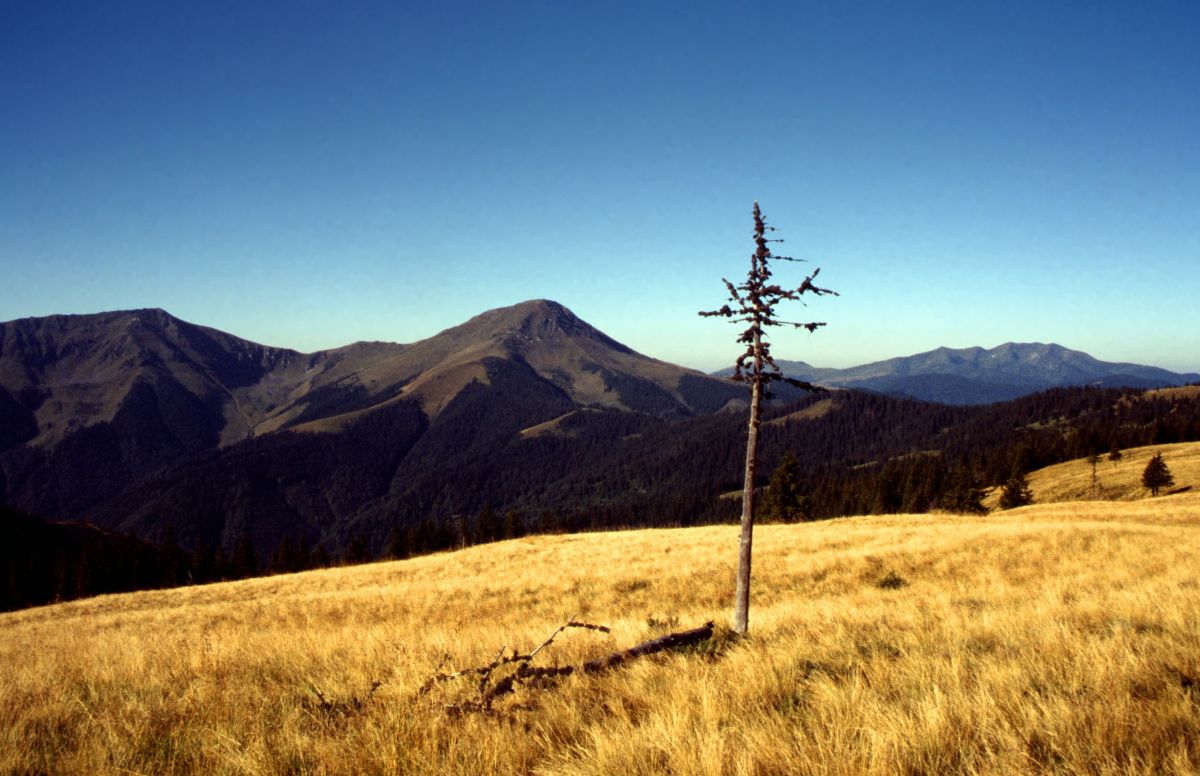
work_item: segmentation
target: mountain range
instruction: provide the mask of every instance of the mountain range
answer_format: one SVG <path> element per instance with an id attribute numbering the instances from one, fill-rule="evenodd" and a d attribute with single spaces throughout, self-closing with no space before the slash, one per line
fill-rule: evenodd
<path id="1" fill-rule="evenodd" d="M 1182 374 L 1151 366 L 1100 361 L 1087 354 L 1054 344 L 1009 342 L 991 349 L 977 347 L 954 349 L 944 347 L 911 356 L 899 357 L 843 369 L 815 367 L 801 361 L 776 360 L 786 376 L 832 388 L 852 388 L 927 401 L 958 405 L 986 404 L 1005 401 L 1046 389 L 1067 386 L 1154 388 L 1200 382 L 1200 373 Z M 713 373 L 717 376 L 729 376 L 732 368 Z"/>
<path id="2" fill-rule="evenodd" d="M 591 327 L 558 303 L 537 300 L 483 313 L 463 324 L 413 344 L 363 342 L 311 354 L 259 345 L 216 330 L 184 322 L 159 309 L 24 319 L 0 324 L 0 406 L 4 406 L 9 434 L 40 448 L 52 448 L 77 431 L 101 422 L 116 423 L 153 405 L 165 430 L 185 449 L 228 445 L 283 429 L 332 430 L 374 409 L 408 400 L 417 401 L 428 418 L 436 417 L 466 386 L 490 383 L 489 367 L 501 361 L 571 405 L 620 409 L 665 416 L 714 411 L 742 395 L 735 385 L 636 353 Z"/>
<path id="3" fill-rule="evenodd" d="M 685 418 L 744 406 L 744 387 L 639 354 L 603 334 L 554 301 L 536 300 L 488 312 L 412 345 L 368 341 L 311 354 L 259 345 L 213 329 L 188 323 L 157 309 L 23 319 L 0 324 L 0 501 L 56 520 L 83 517 L 104 526 L 151 535 L 168 511 L 186 503 L 194 525 L 175 526 L 183 533 L 226 542 L 231 515 L 280 515 L 268 543 L 298 518 L 314 541 L 373 503 L 377 514 L 391 502 L 406 502 L 398 512 L 451 512 L 475 503 L 479 480 L 500 466 L 490 459 L 508 445 L 558 434 L 559 428 L 584 424 L 607 412 L 638 419 L 633 426 L 668 418 Z"/>
<path id="4" fill-rule="evenodd" d="M 286 537 L 337 554 L 359 537 L 378 549 L 396 527 L 470 519 L 486 504 L 537 519 L 583 514 L 591 524 L 652 524 L 709 519 L 737 508 L 717 496 L 738 487 L 744 450 L 746 386 L 639 354 L 602 333 L 556 302 L 536 300 L 484 313 L 423 341 L 407 344 L 363 342 L 312 354 L 261 345 L 151 309 L 0 322 L 0 505 L 55 520 L 77 520 L 155 541 L 167 535 L 185 547 L 214 546 L 229 550 L 245 539 L 266 555 Z M 909 451 L 937 449 L 960 458 L 983 443 L 1008 446 L 1022 425 L 1076 413 L 1096 419 L 1097 406 L 1117 396 L 1057 396 L 994 410 L 920 403 L 849 390 L 814 396 L 783 389 L 762 452 L 767 463 L 793 451 L 805 461 L 806 471 L 833 470 L 827 508 L 837 514 L 837 477 Z M 1075 378 L 1091 359 L 1054 346 L 1010 346 L 1007 357 L 986 351 L 934 351 L 925 368 L 907 358 L 853 376 L 877 392 L 932 374 L 947 384 L 978 386 L 982 374 L 992 385 L 1038 387 Z M 1144 437 L 1174 407 L 1165 401 L 1120 406 L 1131 439 Z M 1171 386 L 1190 376 L 1128 369 L 1104 373 Z M 844 369 L 805 373 L 784 362 L 789 371 L 835 387 Z M 1167 419 L 1189 435 L 1190 411 Z M 1039 358 L 1025 357 L 1026 347 L 1044 348 Z M 1008 465 L 999 451 L 993 469 Z M 1005 373 L 994 365 L 1022 365 Z"/>

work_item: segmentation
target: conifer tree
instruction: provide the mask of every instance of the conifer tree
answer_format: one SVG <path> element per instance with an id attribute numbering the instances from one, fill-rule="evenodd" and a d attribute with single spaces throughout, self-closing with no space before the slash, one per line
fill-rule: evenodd
<path id="1" fill-rule="evenodd" d="M 331 564 L 331 560 L 328 552 L 323 545 L 318 544 L 312 551 L 309 563 L 309 568 L 328 568 Z"/>
<path id="2" fill-rule="evenodd" d="M 945 488 L 939 502 L 939 506 L 948 511 L 954 512 L 982 514 L 988 512 L 982 502 L 984 492 L 974 470 L 968 462 L 961 462 L 947 475 Z"/>
<path id="3" fill-rule="evenodd" d="M 1144 470 L 1142 477 L 1142 484 L 1151 491 L 1152 496 L 1157 497 L 1160 488 L 1174 486 L 1174 479 L 1160 452 L 1155 454 L 1150 460 Z"/>
<path id="4" fill-rule="evenodd" d="M 297 541 L 290 536 L 284 536 L 280 541 L 268 565 L 268 570 L 273 573 L 285 573 L 298 571 L 302 569 L 299 559 L 300 554 Z"/>
<path id="5" fill-rule="evenodd" d="M 409 558 L 411 554 L 410 534 L 408 530 L 397 522 L 392 527 L 389 532 L 388 543 L 386 553 L 386 557 L 397 560 Z"/>
<path id="6" fill-rule="evenodd" d="M 372 555 L 370 547 L 366 537 L 359 533 L 356 533 L 351 536 L 342 553 L 341 560 L 343 564 L 350 565 L 359 564 L 368 562 L 372 559 Z"/>
<path id="7" fill-rule="evenodd" d="M 179 545 L 174 526 L 168 525 L 164 530 L 159 542 L 159 553 L 162 566 L 162 575 L 159 584 L 166 587 L 173 587 L 183 582 L 187 575 L 187 565 L 188 559 Z"/>
<path id="8" fill-rule="evenodd" d="M 514 508 L 510 508 L 505 515 L 503 526 L 503 536 L 507 539 L 524 537 L 525 531 L 524 521 L 520 512 Z"/>
<path id="9" fill-rule="evenodd" d="M 802 486 L 799 463 L 791 453 L 786 452 L 772 474 L 764 497 L 763 512 L 765 520 L 783 522 L 795 522 L 807 519 L 809 508 Z"/>
<path id="10" fill-rule="evenodd" d="M 472 539 L 473 544 L 482 544 L 496 541 L 500 525 L 489 502 L 485 502 L 475 522 Z"/>
<path id="11" fill-rule="evenodd" d="M 781 381 L 810 390 L 816 390 L 811 384 L 785 377 L 773 359 L 766 333 L 766 327 L 789 326 L 815 332 L 824 322 L 798 322 L 781 321 L 775 317 L 775 308 L 781 301 L 801 301 L 804 294 L 819 296 L 835 293 L 813 284 L 820 270 L 814 270 L 796 289 L 788 289 L 772 282 L 771 260 L 800 261 L 791 257 L 773 255 L 768 243 L 782 241 L 767 239 L 766 233 L 774 230 L 763 218 L 756 201 L 753 208 L 755 250 L 750 259 L 751 263 L 745 282 L 738 286 L 723 278 L 732 306 L 727 303 L 717 310 L 700 312 L 700 316 L 729 318 L 734 323 L 747 325 L 737 339 L 746 348 L 735 362 L 732 380 L 750 384 L 751 393 L 742 505 L 741 528 L 733 629 L 742 634 L 748 629 L 748 618 L 752 539 L 755 504 L 755 480 L 762 400 L 767 397 L 770 382 Z"/>
<path id="12" fill-rule="evenodd" d="M 197 583 L 205 583 L 218 580 L 220 576 L 220 567 L 212 546 L 202 538 L 197 540 L 190 559 L 191 575 L 191 581 Z"/>
<path id="13" fill-rule="evenodd" d="M 1003 487 L 999 504 L 1001 509 L 1010 509 L 1030 504 L 1033 500 L 1031 491 L 1028 485 L 1024 472 L 1019 468 L 1014 468 Z"/>
<path id="14" fill-rule="evenodd" d="M 248 529 L 243 529 L 236 542 L 230 562 L 230 575 L 237 580 L 257 575 L 259 566 L 256 552 Z"/>

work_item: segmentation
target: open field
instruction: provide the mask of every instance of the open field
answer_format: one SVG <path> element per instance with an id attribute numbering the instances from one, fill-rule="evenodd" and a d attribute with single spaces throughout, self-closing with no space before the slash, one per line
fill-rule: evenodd
<path id="1" fill-rule="evenodd" d="M 577 663 L 663 632 L 728 619 L 737 533 L 733 526 L 530 538 L 417 559 L 174 590 L 110 596 L 0 615 L 0 773 L 278 774 L 294 773 L 827 774 L 1197 773 L 1200 766 L 1200 497 L 1194 492 L 1152 500 L 1036 505 L 983 517 L 893 516 L 757 529 L 751 635 L 739 641 L 722 631 L 708 648 L 646 658 L 601 675 L 570 677 L 547 689 L 524 688 L 500 701 L 492 715 L 446 713 L 445 705 L 470 695 L 470 683 L 447 683 L 421 698 L 416 690 L 433 672 L 486 664 L 503 645 L 529 650 L 571 616 L 614 627 L 611 634 L 569 630 L 538 658 L 538 664 Z"/>

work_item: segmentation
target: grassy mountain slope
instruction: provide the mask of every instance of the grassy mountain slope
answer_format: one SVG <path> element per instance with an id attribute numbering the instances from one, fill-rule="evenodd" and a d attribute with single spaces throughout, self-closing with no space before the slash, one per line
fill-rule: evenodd
<path id="1" fill-rule="evenodd" d="M 1122 451 L 1121 460 L 1111 461 L 1106 454 L 1096 468 L 1097 492 L 1093 497 L 1092 466 L 1084 459 L 1077 459 L 1043 468 L 1030 473 L 1027 478 L 1035 503 L 1049 503 L 1096 499 L 1110 501 L 1127 501 L 1148 498 L 1150 494 L 1140 480 L 1149 459 L 1160 452 L 1174 479 L 1174 487 L 1164 490 L 1197 489 L 1200 484 L 1200 442 L 1181 443 L 1143 446 Z M 985 498 L 985 505 L 994 508 L 998 505 L 1000 492 L 998 487 Z"/>
<path id="2" fill-rule="evenodd" d="M 611 634 L 569 630 L 539 657 L 538 664 L 576 663 L 672 629 L 727 619 L 736 543 L 734 526 L 530 538 L 409 560 L 175 590 L 110 596 L 0 615 L 0 772 L 276 774 L 301 772 L 639 774 L 1195 773 L 1200 764 L 1200 608 L 1194 562 L 1200 493 L 1133 502 L 1053 504 L 975 518 L 950 515 L 877 517 L 759 528 L 750 637 L 737 642 L 722 630 L 707 648 L 640 660 L 605 675 L 567 678 L 552 689 L 523 689 L 499 703 L 492 717 L 450 715 L 445 706 L 472 692 L 473 680 L 445 683 L 423 697 L 417 689 L 433 674 L 488 663 L 502 646 L 529 650 L 571 616 L 614 627 Z"/>

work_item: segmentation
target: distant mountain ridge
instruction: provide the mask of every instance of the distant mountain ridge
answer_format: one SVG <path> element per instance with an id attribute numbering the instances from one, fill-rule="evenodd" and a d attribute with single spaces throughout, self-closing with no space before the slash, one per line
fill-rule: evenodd
<path id="1" fill-rule="evenodd" d="M 1175 386 L 1200 381 L 1200 373 L 1182 374 L 1151 366 L 1100 361 L 1085 353 L 1054 344 L 1009 342 L 991 349 L 976 347 L 957 349 L 942 347 L 928 352 L 841 369 L 816 367 L 800 361 L 776 360 L 781 369 L 789 376 L 828 387 L 864 389 L 896 396 L 959 405 L 995 403 L 1056 387 L 1083 386 L 1149 388 Z M 724 377 L 733 371 L 727 368 L 713 374 Z"/>
<path id="2" fill-rule="evenodd" d="M 310 354 L 256 344 L 217 330 L 185 322 L 159 309 L 29 318 L 0 323 L 0 499 L 23 509 L 61 519 L 80 517 L 156 472 L 283 431 L 338 433 L 352 426 L 367 428 L 378 414 L 400 429 L 385 456 L 403 458 L 414 445 L 413 464 L 418 470 L 514 423 L 523 429 L 583 408 L 620 410 L 661 418 L 711 413 L 742 400 L 744 387 L 637 353 L 600 332 L 554 301 L 534 300 L 486 312 L 422 341 L 408 344 L 364 342 Z M 395 480 L 398 458 L 387 475 Z M 387 491 L 391 482 L 371 485 Z"/>
<path id="3" fill-rule="evenodd" d="M 381 405 L 404 398 L 418 399 L 427 414 L 434 416 L 471 381 L 488 382 L 486 363 L 493 358 L 522 364 L 581 406 L 610 407 L 666 415 L 714 411 L 741 392 L 699 372 L 643 356 L 603 334 L 554 301 L 535 300 L 483 313 L 460 325 L 413 344 L 362 342 L 310 354 L 260 345 L 214 329 L 185 322 L 160 309 L 30 318 L 0 323 L 0 411 L 12 414 L 8 427 L 25 429 L 21 441 L 51 449 L 71 433 L 99 422 L 111 422 L 130 407 L 129 395 L 154 393 L 174 434 L 183 420 L 204 439 L 197 444 L 223 446 L 284 428 L 305 427 L 322 431 Z"/>

